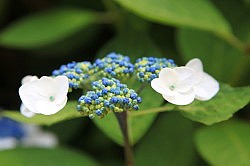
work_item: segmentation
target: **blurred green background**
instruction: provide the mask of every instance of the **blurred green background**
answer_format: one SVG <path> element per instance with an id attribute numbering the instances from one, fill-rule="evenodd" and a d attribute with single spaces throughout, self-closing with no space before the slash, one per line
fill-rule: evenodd
<path id="1" fill-rule="evenodd" d="M 178 65 L 183 65 L 191 58 L 198 57 L 203 61 L 206 71 L 220 81 L 235 86 L 244 86 L 249 85 L 250 79 L 250 18 L 250 0 L 244 0 L 158 0 L 94 0 L 90 1 L 78 0 L 0 0 L 0 108 L 5 109 L 18 109 L 21 102 L 17 93 L 20 85 L 21 78 L 27 75 L 50 75 L 51 71 L 70 61 L 91 61 L 98 57 L 101 57 L 112 51 L 130 56 L 133 61 L 139 57 L 146 56 L 166 57 L 174 59 Z M 193 131 L 201 125 L 173 114 L 160 115 L 150 130 L 135 147 L 138 151 L 137 159 L 138 165 L 164 165 L 168 161 L 172 166 L 193 165 L 207 165 L 194 148 L 193 141 Z M 48 128 L 58 134 L 62 144 L 84 151 L 91 155 L 104 165 L 123 165 L 123 150 L 109 139 L 101 132 L 86 118 L 59 123 Z M 246 120 L 250 120 L 249 105 L 234 116 Z M 167 151 L 165 147 L 171 147 L 172 151 Z M 217 163 L 205 157 L 212 164 Z M 160 136 L 155 136 L 160 133 L 167 133 Z M 158 154 L 158 158 L 154 158 L 153 154 Z M 160 144 L 165 141 L 164 147 Z M 150 150 L 145 154 L 145 149 Z"/>

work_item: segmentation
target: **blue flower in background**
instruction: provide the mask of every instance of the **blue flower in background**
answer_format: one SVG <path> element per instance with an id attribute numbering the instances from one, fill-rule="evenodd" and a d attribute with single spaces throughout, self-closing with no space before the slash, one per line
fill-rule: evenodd
<path id="1" fill-rule="evenodd" d="M 25 132 L 22 127 L 20 123 L 14 121 L 8 118 L 0 118 L 0 138 L 11 137 L 13 137 L 17 139 L 21 139 L 25 134 Z"/>
<path id="2" fill-rule="evenodd" d="M 56 146 L 58 144 L 58 140 L 56 136 L 53 134 L 49 132 L 42 131 L 40 127 L 36 125 L 25 124 L 19 123 L 15 121 L 8 118 L 2 117 L 0 117 L 0 150 L 2 150 L 14 148 L 18 146 L 33 147 L 46 147 L 48 148 Z"/>

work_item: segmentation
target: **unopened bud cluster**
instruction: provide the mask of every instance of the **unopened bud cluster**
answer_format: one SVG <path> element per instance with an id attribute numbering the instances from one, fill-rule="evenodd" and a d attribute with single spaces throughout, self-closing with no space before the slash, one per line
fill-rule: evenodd
<path id="1" fill-rule="evenodd" d="M 93 82 L 92 85 L 93 91 L 88 91 L 86 95 L 83 95 L 79 98 L 77 108 L 82 114 L 86 116 L 87 115 L 91 118 L 93 118 L 97 116 L 101 118 L 103 117 L 110 112 L 120 112 L 127 111 L 138 110 L 139 108 L 138 104 L 141 103 L 141 99 L 134 90 L 128 88 L 127 85 L 123 84 L 118 80 L 114 78 L 101 78 L 103 79 Z"/>
<path id="2" fill-rule="evenodd" d="M 129 57 L 118 54 L 112 53 L 110 53 L 105 57 L 101 59 L 97 59 L 94 63 L 93 66 L 95 67 L 95 71 L 99 73 L 101 75 L 99 76 L 110 78 L 117 78 L 119 79 L 124 78 L 128 78 L 132 75 L 134 71 L 134 67 L 132 63 L 130 63 L 130 61 Z"/>

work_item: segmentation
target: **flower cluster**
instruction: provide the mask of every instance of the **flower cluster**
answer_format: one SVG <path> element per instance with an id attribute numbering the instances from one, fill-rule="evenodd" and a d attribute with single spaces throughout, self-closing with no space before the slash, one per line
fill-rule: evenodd
<path id="1" fill-rule="evenodd" d="M 39 126 L 27 124 L 22 124 L 12 120 L 8 118 L 1 118 L 0 116 L 0 151 L 3 150 L 14 148 L 19 145 L 27 147 L 33 146 L 31 147 L 47 147 L 47 148 L 51 147 L 55 147 L 58 143 L 57 137 L 53 134 L 52 133 L 43 131 Z"/>
<path id="2" fill-rule="evenodd" d="M 164 68 L 169 67 L 169 68 L 176 67 L 176 66 L 173 60 L 171 59 L 162 58 L 148 57 L 138 58 L 135 64 L 135 69 L 137 74 L 137 78 L 138 78 L 140 82 L 144 82 L 149 83 L 154 79 L 158 77 L 159 73 L 163 67 Z"/>
<path id="3" fill-rule="evenodd" d="M 124 84 L 122 84 L 119 80 L 112 78 L 111 79 L 107 78 L 102 78 L 101 80 L 93 82 L 92 85 L 93 91 L 88 91 L 86 95 L 81 96 L 78 101 L 79 103 L 77 106 L 77 108 L 83 115 L 88 116 L 91 118 L 97 116 L 101 118 L 103 117 L 110 112 L 121 112 L 126 110 L 127 111 L 138 110 L 139 108 L 138 104 L 141 103 L 141 99 L 134 90 L 130 89 Z"/>
<path id="4" fill-rule="evenodd" d="M 141 83 L 151 83 L 151 87 L 157 92 L 162 94 L 163 98 L 171 103 L 178 105 L 186 105 L 191 103 L 194 99 L 201 100 L 208 100 L 215 96 L 219 89 L 219 83 L 212 77 L 203 71 L 202 62 L 198 59 L 194 59 L 188 62 L 186 66 L 178 67 L 172 59 L 149 57 L 138 58 L 135 64 L 131 64 L 129 57 L 114 53 L 110 53 L 105 57 L 97 60 L 92 64 L 86 61 L 82 62 L 72 62 L 62 66 L 58 69 L 52 72 L 53 77 L 48 77 L 44 76 L 39 79 L 34 76 L 25 77 L 22 81 L 22 85 L 19 90 L 20 97 L 23 103 L 21 107 L 21 113 L 27 117 L 31 117 L 37 113 L 48 115 L 54 114 L 61 110 L 65 105 L 67 101 L 67 93 L 79 88 L 86 90 L 91 84 L 92 90 L 81 96 L 78 101 L 77 110 L 86 116 L 92 118 L 97 116 L 101 118 L 110 112 L 120 112 L 125 111 L 138 110 L 141 99 L 134 90 L 128 88 L 127 85 L 120 83 L 126 81 L 134 75 Z"/>
<path id="5" fill-rule="evenodd" d="M 123 78 L 127 78 L 132 75 L 134 71 L 134 67 L 132 63 L 130 63 L 130 61 L 129 57 L 114 53 L 110 53 L 105 57 L 101 59 L 97 59 L 94 63 L 93 66 L 95 67 L 95 71 L 99 73 L 101 75 L 99 76 L 110 78 L 116 78 L 120 79 Z"/>
<path id="6" fill-rule="evenodd" d="M 83 84 L 88 80 L 89 76 L 93 74 L 94 72 L 93 65 L 89 62 L 86 61 L 82 62 L 72 62 L 65 65 L 63 65 L 58 69 L 53 71 L 52 74 L 53 76 L 57 76 L 62 75 L 68 77 L 69 81 L 69 92 L 71 92 L 73 88 L 74 89 L 83 88 Z"/>
<path id="7" fill-rule="evenodd" d="M 219 83 L 212 77 L 203 71 L 203 67 L 202 62 L 198 59 L 192 59 L 185 66 L 172 68 L 163 68 L 159 74 L 159 78 L 154 79 L 151 83 L 152 88 L 157 92 L 162 94 L 164 99 L 171 103 L 178 105 L 185 105 L 189 104 L 194 101 L 194 99 L 205 101 L 210 99 L 216 95 L 219 90 Z"/>

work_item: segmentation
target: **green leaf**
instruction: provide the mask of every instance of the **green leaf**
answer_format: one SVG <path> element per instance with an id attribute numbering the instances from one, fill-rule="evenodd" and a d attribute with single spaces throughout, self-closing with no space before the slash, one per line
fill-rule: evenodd
<path id="1" fill-rule="evenodd" d="M 93 121 L 98 128 L 106 135 L 112 140 L 117 143 L 121 145 L 123 145 L 123 136 L 117 120 L 114 114 L 108 114 L 102 119 L 96 119 L 98 118 L 93 119 Z"/>
<path id="2" fill-rule="evenodd" d="M 4 46 L 11 47 L 26 49 L 33 49 L 49 45 L 56 42 L 60 41 L 68 37 L 81 30 L 89 25 L 94 23 L 97 19 L 96 15 L 89 11 L 85 11 L 76 9 L 68 9 L 55 9 L 48 11 L 43 12 L 25 17 L 13 23 L 3 30 L 0 34 L 0 44 Z"/>
<path id="3" fill-rule="evenodd" d="M 250 61 L 249 50 L 248 52 L 246 47 L 245 49 L 240 51 L 216 37 L 208 33 L 190 29 L 180 29 L 177 34 L 177 41 L 181 52 L 185 60 L 187 61 L 195 57 L 200 58 L 204 63 L 205 69 L 211 74 L 221 81 L 228 82 L 233 85 L 247 85 L 245 80 L 243 81 L 244 78 L 248 78 L 248 72 L 250 69 L 249 65 Z M 220 1 L 214 0 L 214 2 L 223 13 L 224 16 L 229 20 L 231 25 L 236 36 L 246 44 L 250 42 L 250 21 L 248 17 L 250 14 L 250 10 L 244 4 L 234 0 Z"/>
<path id="4" fill-rule="evenodd" d="M 47 166 L 52 165 L 69 166 L 73 166 L 71 165 L 78 166 L 86 165 L 89 166 L 95 166 L 99 165 L 91 158 L 87 155 L 81 152 L 81 153 L 77 152 L 64 148 L 49 149 L 37 148 L 19 148 L 10 150 L 2 151 L 1 150 L 0 157 L 0 161 L 1 165 L 8 166 Z"/>
<path id="5" fill-rule="evenodd" d="M 194 0 L 190 1 L 182 0 L 135 0 L 137 1 L 131 0 L 116 0 L 119 4 L 136 14 L 149 20 L 160 23 L 169 25 L 191 27 L 196 28 L 213 32 L 220 35 L 225 36 L 231 36 L 231 29 L 229 23 L 225 20 L 220 12 L 210 1 L 206 0 Z"/>
<path id="6" fill-rule="evenodd" d="M 247 6 L 243 3 L 238 1 L 232 0 L 223 1 L 213 0 L 213 1 L 227 19 L 230 23 L 232 26 L 232 28 L 237 37 L 239 37 L 242 41 L 249 42 L 250 42 L 250 21 L 248 15 L 249 17 L 250 13 L 249 6 Z M 249 0 L 243 0 L 241 1 L 246 1 L 250 2 Z"/>
<path id="7" fill-rule="evenodd" d="M 74 54 L 75 51 L 82 47 L 82 46 L 87 47 L 92 44 L 96 40 L 99 29 L 100 31 L 100 26 L 96 24 L 97 25 L 91 25 L 83 29 L 85 30 L 78 32 L 77 32 L 63 40 L 53 43 L 47 46 L 30 51 L 31 54 L 33 55 L 52 56 L 58 56 L 56 55 L 63 56 L 68 56 L 70 55 L 72 59 L 72 53 Z M 81 57 L 83 59 L 87 57 Z"/>
<path id="8" fill-rule="evenodd" d="M 55 114 L 51 115 L 45 115 L 37 114 L 33 117 L 32 118 L 28 118 L 24 116 L 18 111 L 4 111 L 2 112 L 2 116 L 5 116 L 20 122 L 26 123 L 30 123 L 42 125 L 50 125 L 66 120 L 82 117 L 82 116 L 78 111 L 77 113 L 76 107 L 77 103 L 76 102 L 68 101 L 67 104 L 62 110 Z"/>
<path id="9" fill-rule="evenodd" d="M 152 114 L 145 115 L 139 116 L 133 116 L 133 112 L 129 112 L 128 115 L 128 127 L 130 138 L 131 145 L 132 144 L 136 144 L 143 136 L 147 131 L 152 124 L 157 114 L 156 113 Z M 117 120 L 114 114 L 110 114 L 108 115 L 102 119 L 95 118 L 93 121 L 97 126 L 97 127 L 105 133 L 112 140 L 120 145 L 123 145 L 123 136 Z M 146 109 L 159 106 L 162 102 L 162 98 L 159 94 L 155 93 L 152 89 L 148 87 L 149 88 L 145 88 L 139 96 L 141 96 L 143 101 L 140 107 L 139 111 L 144 111 L 142 110 Z"/>
<path id="10" fill-rule="evenodd" d="M 177 38 L 179 47 L 182 54 L 186 62 L 187 61 L 193 58 L 199 58 L 202 60 L 205 70 L 214 77 L 219 80 L 224 82 L 228 82 L 232 80 L 232 75 L 234 74 L 235 70 L 240 62 L 240 57 L 243 56 L 240 51 L 239 51 L 218 38 L 208 33 L 200 31 L 188 29 L 179 29 Z"/>
<path id="11" fill-rule="evenodd" d="M 150 166 L 154 165 L 161 166 L 169 165 L 174 166 L 194 166 L 194 156 L 195 156 L 192 137 L 193 137 L 193 126 L 192 122 L 186 119 L 175 113 L 166 113 L 161 115 L 157 120 L 153 126 L 152 130 L 146 135 L 138 145 L 135 150 L 136 161 L 136 165 Z"/>
<path id="12" fill-rule="evenodd" d="M 227 122 L 218 124 L 210 127 L 206 127 L 199 130 L 196 134 L 195 141 L 198 151 L 206 161 L 212 165 L 216 166 L 220 166 L 224 165 L 229 166 L 249 166 L 250 160 L 250 134 L 249 130 L 250 126 L 248 123 L 239 121 L 229 121 Z"/>
<path id="13" fill-rule="evenodd" d="M 250 101 L 250 86 L 245 87 L 233 88 L 227 85 L 223 84 L 221 84 L 219 93 L 212 99 L 208 101 L 195 101 L 189 105 L 185 106 L 178 106 L 177 109 L 180 110 L 183 115 L 189 119 L 209 125 L 229 119 L 234 113 L 242 108 L 247 105 Z"/>
<path id="14" fill-rule="evenodd" d="M 67 143 L 71 141 L 76 138 L 76 134 L 80 132 L 78 131 L 87 126 L 87 120 L 85 120 L 82 118 L 76 118 L 78 119 L 73 119 L 59 122 L 54 124 L 50 126 L 43 126 L 44 129 L 56 134 L 58 138 L 60 143 L 63 144 Z"/>

